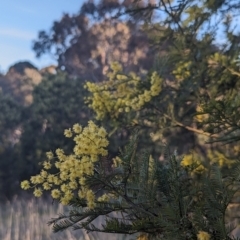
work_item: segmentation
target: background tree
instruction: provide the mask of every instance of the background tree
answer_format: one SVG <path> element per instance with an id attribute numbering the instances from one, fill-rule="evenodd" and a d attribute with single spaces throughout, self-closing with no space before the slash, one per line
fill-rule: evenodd
<path id="1" fill-rule="evenodd" d="M 111 18 L 119 12 L 123 11 L 131 3 L 127 1 L 112 1 L 105 0 L 97 2 L 97 4 L 92 1 L 85 2 L 78 13 L 74 15 L 65 14 L 60 21 L 54 22 L 49 32 L 43 31 L 39 31 L 38 39 L 34 41 L 33 48 L 37 57 L 47 54 L 52 54 L 58 60 L 58 67 L 64 70 L 73 76 L 81 76 L 81 78 L 97 82 L 103 80 L 104 75 L 108 71 L 110 63 L 114 61 L 121 62 L 127 71 L 141 71 L 149 69 L 153 61 L 153 52 L 150 46 L 146 35 L 136 21 L 117 18 Z"/>
<path id="2" fill-rule="evenodd" d="M 16 160 L 14 153 L 21 134 L 21 127 L 22 113 L 23 109 L 22 106 L 9 96 L 5 95 L 1 92 L 0 95 L 0 106 L 1 110 L 0 119 L 0 130 L 1 132 L 0 141 L 0 189 L 1 195 L 0 200 L 5 200 L 5 198 L 10 196 L 14 191 L 16 187 L 19 188 L 19 181 L 18 163 Z"/>
<path id="3" fill-rule="evenodd" d="M 10 67 L 6 74 L 1 78 L 0 79 L 0 86 L 5 95 L 6 94 L 10 95 L 23 106 L 29 106 L 32 102 L 32 92 L 35 86 L 39 84 L 41 82 L 42 78 L 41 74 L 36 67 L 31 64 L 30 62 L 25 61 L 23 62 L 19 62 L 11 66 Z"/>

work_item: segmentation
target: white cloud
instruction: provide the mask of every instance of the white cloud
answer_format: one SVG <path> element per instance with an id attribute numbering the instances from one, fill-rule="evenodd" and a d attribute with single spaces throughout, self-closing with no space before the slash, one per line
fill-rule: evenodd
<path id="1" fill-rule="evenodd" d="M 34 32 L 32 32 L 24 30 L 17 29 L 11 28 L 0 28 L 0 36 L 3 36 L 13 38 L 24 40 L 34 40 L 32 39 L 36 38 L 36 33 Z"/>

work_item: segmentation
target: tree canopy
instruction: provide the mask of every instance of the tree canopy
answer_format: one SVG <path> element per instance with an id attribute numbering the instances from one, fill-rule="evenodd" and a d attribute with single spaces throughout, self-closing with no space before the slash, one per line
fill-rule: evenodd
<path id="1" fill-rule="evenodd" d="M 153 60 L 153 52 L 149 44 L 147 36 L 141 29 L 137 23 L 129 19 L 129 21 L 113 18 L 116 14 L 124 11 L 129 4 L 128 1 L 114 1 L 104 0 L 97 4 L 92 1 L 85 2 L 78 13 L 74 15 L 64 14 L 60 21 L 55 21 L 49 31 L 40 31 L 37 40 L 34 41 L 33 48 L 38 58 L 45 54 L 51 54 L 56 57 L 58 63 L 58 67 L 64 70 L 73 76 L 81 76 L 82 78 L 97 82 L 102 80 L 105 74 L 108 70 L 111 62 L 116 61 L 121 62 L 128 71 L 136 71 L 149 69 Z"/>

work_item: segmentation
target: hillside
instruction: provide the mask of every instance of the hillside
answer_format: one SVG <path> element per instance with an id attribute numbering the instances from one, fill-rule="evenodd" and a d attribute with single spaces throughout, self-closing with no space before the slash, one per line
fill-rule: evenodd
<path id="1" fill-rule="evenodd" d="M 56 67 L 52 65 L 53 66 L 46 67 L 40 70 L 28 61 L 23 61 L 15 63 L 11 66 L 10 67 L 5 75 L 1 75 L 0 78 L 0 86 L 1 90 L 4 95 L 9 95 L 14 98 L 17 102 L 24 106 L 27 106 L 32 103 L 32 92 L 34 88 L 34 86 L 38 85 L 42 80 L 43 75 L 47 73 L 52 74 L 54 74 L 56 70 L 55 71 Z"/>

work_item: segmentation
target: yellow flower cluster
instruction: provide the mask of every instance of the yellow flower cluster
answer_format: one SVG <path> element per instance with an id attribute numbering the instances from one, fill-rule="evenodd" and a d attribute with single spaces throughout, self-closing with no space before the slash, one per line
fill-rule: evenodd
<path id="1" fill-rule="evenodd" d="M 191 62 L 180 61 L 177 65 L 175 71 L 174 69 L 172 73 L 175 75 L 175 76 L 177 80 L 181 81 L 189 77 L 190 75 L 190 70 Z"/>
<path id="2" fill-rule="evenodd" d="M 189 169 L 191 171 L 191 175 L 200 174 L 204 173 L 207 170 L 202 163 L 201 160 L 197 159 L 193 154 L 188 154 L 187 156 L 186 154 L 181 162 L 181 166 L 182 166 Z"/>
<path id="3" fill-rule="evenodd" d="M 26 180 L 21 182 L 21 188 L 25 190 L 26 190 L 30 188 L 30 184 L 29 181 Z"/>
<path id="4" fill-rule="evenodd" d="M 227 56 L 220 53 L 215 53 L 209 57 L 209 65 L 211 65 L 215 67 L 216 66 L 220 64 L 221 65 L 227 65 L 228 61 L 229 61 L 229 57 L 227 57 Z M 231 62 L 234 63 L 234 61 Z"/>
<path id="5" fill-rule="evenodd" d="M 209 116 L 209 114 L 205 114 L 203 113 L 203 109 L 201 105 L 197 105 L 196 109 L 196 113 L 197 113 L 195 116 L 196 121 L 200 123 L 207 120 Z"/>
<path id="6" fill-rule="evenodd" d="M 114 158 L 113 159 L 113 164 L 115 168 L 122 165 L 122 161 L 118 156 Z"/>
<path id="7" fill-rule="evenodd" d="M 129 76 L 123 74 L 121 64 L 113 63 L 111 67 L 111 71 L 107 75 L 109 79 L 106 81 L 99 83 L 95 83 L 87 82 L 85 86 L 92 95 L 86 99 L 87 104 L 88 102 L 89 107 L 93 109 L 97 115 L 96 118 L 100 120 L 109 115 L 113 118 L 117 118 L 121 112 L 129 112 L 132 110 L 137 111 L 141 109 L 145 103 L 149 102 L 152 98 L 156 96 L 160 93 L 162 80 L 155 71 L 152 75 L 150 82 L 150 89 L 143 89 L 139 87 L 141 80 L 134 73 L 130 73 Z"/>
<path id="8" fill-rule="evenodd" d="M 59 199 L 61 203 L 66 205 L 77 193 L 80 198 L 86 199 L 89 208 L 95 208 L 95 195 L 93 191 L 87 188 L 85 176 L 90 176 L 94 174 L 94 164 L 98 161 L 100 156 L 106 156 L 108 153 L 106 149 L 109 143 L 107 139 L 107 131 L 102 127 L 98 127 L 93 121 L 89 121 L 87 127 L 83 128 L 78 124 L 75 124 L 72 129 L 68 129 L 63 132 L 66 137 L 72 137 L 75 142 L 75 146 L 73 150 L 74 154 L 66 155 L 62 149 L 58 149 L 55 151 L 55 155 L 51 152 L 47 152 L 47 160 L 43 162 L 43 168 L 39 174 L 30 178 L 30 182 L 26 180 L 21 183 L 21 187 L 24 189 L 34 188 L 34 195 L 39 198 L 44 190 L 51 190 L 51 194 L 54 199 Z M 50 171 L 53 167 L 59 170 L 56 174 L 51 174 Z"/>
<path id="9" fill-rule="evenodd" d="M 221 167 L 226 167 L 231 168 L 236 162 L 237 161 L 229 158 L 228 158 L 222 153 L 218 151 L 208 151 L 207 156 L 210 160 L 211 163 L 215 163 L 219 165 Z"/>
<path id="10" fill-rule="evenodd" d="M 211 237 L 210 234 L 204 231 L 199 231 L 197 235 L 197 239 L 200 240 L 210 240 Z"/>
<path id="11" fill-rule="evenodd" d="M 108 202 L 110 200 L 110 196 L 107 194 L 103 194 L 102 196 L 98 198 L 98 201 L 101 202 Z"/>
<path id="12" fill-rule="evenodd" d="M 137 240 L 148 240 L 149 238 L 148 239 L 148 234 L 144 233 L 141 233 L 137 238 Z"/>
<path id="13" fill-rule="evenodd" d="M 192 175 L 197 174 L 201 174 L 205 172 L 207 170 L 202 163 L 203 162 L 200 156 L 195 153 L 185 155 L 181 163 L 182 166 L 188 168 L 191 172 Z M 217 164 L 221 167 L 225 167 L 230 168 L 234 166 L 235 163 L 236 165 L 236 160 L 229 158 L 222 153 L 218 151 L 212 151 L 208 150 L 207 155 L 208 162 L 212 165 L 213 164 Z"/>

